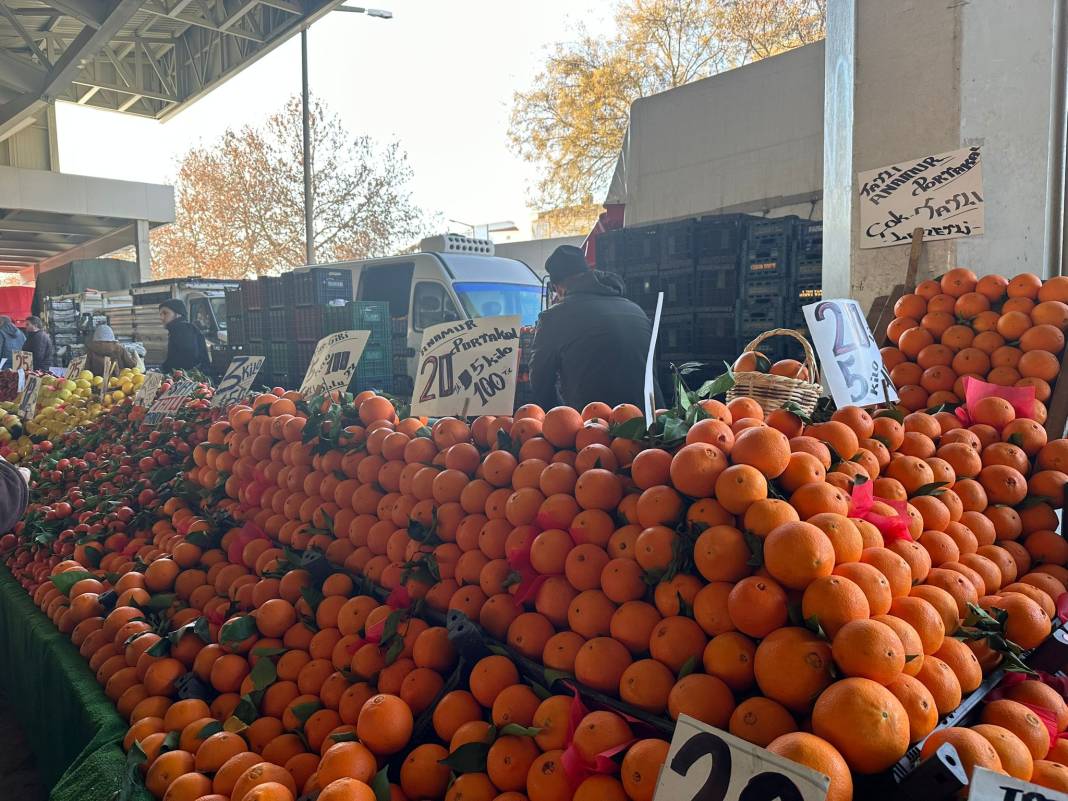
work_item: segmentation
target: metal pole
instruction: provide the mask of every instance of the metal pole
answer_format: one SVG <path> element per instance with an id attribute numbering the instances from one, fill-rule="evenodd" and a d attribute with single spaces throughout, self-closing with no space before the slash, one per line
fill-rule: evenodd
<path id="1" fill-rule="evenodd" d="M 1066 56 L 1065 49 L 1068 44 L 1068 12 L 1065 0 L 1054 0 L 1052 26 L 1053 40 L 1051 72 L 1050 119 L 1048 153 L 1048 170 L 1046 200 L 1046 231 L 1045 264 L 1046 278 L 1063 274 L 1064 238 L 1067 233 L 1064 221 L 1065 184 L 1066 112 Z"/>
<path id="2" fill-rule="evenodd" d="M 301 32 L 302 62 L 303 171 L 304 191 L 305 238 L 306 264 L 311 265 L 315 263 L 314 231 L 314 214 L 312 146 L 310 132 L 310 113 L 307 30 L 302 27 Z"/>

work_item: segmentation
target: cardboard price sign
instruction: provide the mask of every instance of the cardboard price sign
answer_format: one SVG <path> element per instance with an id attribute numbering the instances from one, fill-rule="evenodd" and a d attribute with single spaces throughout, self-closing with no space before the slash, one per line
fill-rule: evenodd
<path id="1" fill-rule="evenodd" d="M 521 318 L 517 316 L 503 316 L 453 322 L 430 327 L 425 330 L 419 354 L 419 365 L 411 411 L 412 416 L 440 417 L 445 416 L 510 415 L 513 410 L 518 368 L 518 358 Z"/>
<path id="2" fill-rule="evenodd" d="M 33 369 L 33 356 L 31 352 L 19 350 L 14 352 L 13 361 L 14 369 L 28 372 Z"/>
<path id="3" fill-rule="evenodd" d="M 108 393 L 110 381 L 114 370 L 114 362 L 109 356 L 104 356 L 104 367 L 101 385 L 100 386 L 100 400 L 103 401 Z"/>
<path id="4" fill-rule="evenodd" d="M 370 336 L 370 331 L 349 330 L 332 334 L 319 340 L 299 391 L 307 398 L 338 389 L 347 389 Z"/>
<path id="5" fill-rule="evenodd" d="M 253 383 L 265 360 L 265 356 L 237 356 L 232 360 L 216 390 L 211 403 L 211 408 L 227 408 L 247 397 L 250 393 Z"/>
<path id="6" fill-rule="evenodd" d="M 678 719 L 666 762 L 661 770 L 653 801 L 738 801 L 742 799 L 790 799 L 794 801 L 824 801 L 830 782 L 829 778 L 812 770 L 682 714 Z"/>
<path id="7" fill-rule="evenodd" d="M 924 241 L 952 239 L 981 234 L 985 230 L 981 151 L 978 145 L 949 152 L 932 155 L 859 173 L 857 203 L 860 210 L 860 247 L 869 249 L 909 243 L 916 228 L 924 228 Z"/>
<path id="8" fill-rule="evenodd" d="M 66 372 L 66 378 L 69 380 L 77 379 L 78 375 L 85 369 L 86 357 L 85 355 L 73 358 L 68 365 Z"/>
<path id="9" fill-rule="evenodd" d="M 977 766 L 973 769 L 968 796 L 969 801 L 1068 801 L 1068 794 L 1034 784 Z"/>
<path id="10" fill-rule="evenodd" d="M 819 359 L 825 384 L 838 408 L 848 405 L 867 406 L 898 399 L 896 390 L 885 367 L 878 347 L 858 303 L 851 299 L 836 299 L 822 301 L 802 307 L 816 353 Z"/>
<path id="11" fill-rule="evenodd" d="M 164 375 L 159 372 L 150 372 L 145 375 L 144 381 L 137 391 L 134 397 L 134 405 L 142 407 L 147 407 L 155 400 L 164 379 Z"/>
<path id="12" fill-rule="evenodd" d="M 164 417 L 173 415 L 183 406 L 186 400 L 196 388 L 197 383 L 193 381 L 179 381 L 164 395 L 156 399 L 146 414 L 144 422 L 150 425 L 157 425 Z"/>
<path id="13" fill-rule="evenodd" d="M 17 411 L 17 415 L 24 420 L 32 419 L 35 415 L 38 401 L 38 397 L 42 384 L 42 377 L 37 375 L 31 375 L 26 379 L 26 384 L 18 403 Z"/>

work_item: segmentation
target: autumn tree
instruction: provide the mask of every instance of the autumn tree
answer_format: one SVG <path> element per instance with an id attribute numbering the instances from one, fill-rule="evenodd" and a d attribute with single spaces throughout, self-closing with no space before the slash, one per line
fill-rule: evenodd
<path id="1" fill-rule="evenodd" d="M 660 92 L 823 38 L 826 0 L 626 0 L 617 6 L 613 37 L 592 36 L 581 24 L 576 27 L 574 40 L 553 45 L 529 88 L 515 93 L 509 135 L 514 149 L 525 159 L 538 165 L 541 173 L 533 200 L 537 208 L 577 207 L 589 203 L 590 197 L 601 198 L 611 179 L 629 121 L 630 106 L 636 99 Z"/>
<path id="2" fill-rule="evenodd" d="M 152 232 L 153 272 L 156 277 L 204 276 L 238 278 L 279 272 L 305 263 L 302 127 L 301 99 L 295 96 L 258 126 L 247 125 L 237 130 L 228 129 L 216 143 L 192 148 L 178 163 L 176 186 L 176 221 Z M 314 171 L 315 248 L 318 263 L 388 255 L 415 238 L 422 231 L 422 214 L 412 202 L 409 186 L 412 172 L 397 142 L 379 145 L 366 136 L 349 135 L 339 117 L 322 103 L 312 99 L 311 134 Z"/>

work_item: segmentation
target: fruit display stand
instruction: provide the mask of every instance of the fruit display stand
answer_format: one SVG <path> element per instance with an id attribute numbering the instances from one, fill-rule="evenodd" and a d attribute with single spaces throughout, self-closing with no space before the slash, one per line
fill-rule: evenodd
<path id="1" fill-rule="evenodd" d="M 677 715 L 687 714 L 832 776 L 832 798 L 898 798 L 938 764 L 927 758 L 913 771 L 915 747 L 930 736 L 982 737 L 952 724 L 974 722 L 964 713 L 1025 648 L 1060 668 L 1043 650 L 1068 572 L 1051 493 L 1063 494 L 1068 442 L 1047 442 L 1038 424 L 1021 418 L 1006 432 L 969 431 L 953 415 L 845 408 L 812 422 L 741 396 L 727 404 L 689 392 L 648 430 L 634 408 L 520 409 L 514 418 L 413 420 L 381 396 L 302 398 L 298 393 L 263 394 L 221 413 L 207 409 L 208 388 L 200 388 L 178 412 L 150 427 L 126 398 L 84 429 L 35 443 L 23 459 L 34 471 L 34 506 L 0 547 L 15 579 L 88 661 L 106 696 L 130 723 L 124 791 L 143 781 L 154 796 L 193 801 L 212 792 L 235 801 L 285 801 L 320 792 L 321 801 L 402 798 L 651 799 Z M 927 705 L 915 721 L 890 687 Z M 980 438 L 993 470 L 977 482 Z M 872 637 L 888 651 L 852 648 L 853 637 Z M 976 651 L 951 638 L 964 619 Z M 863 728 L 878 709 L 890 729 Z M 873 487 L 903 510 L 877 500 L 862 498 Z M 9 669 L 36 680 L 16 654 Z"/>

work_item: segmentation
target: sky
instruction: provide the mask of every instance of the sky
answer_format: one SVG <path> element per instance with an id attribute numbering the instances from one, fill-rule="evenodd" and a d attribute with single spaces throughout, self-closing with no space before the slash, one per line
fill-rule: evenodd
<path id="1" fill-rule="evenodd" d="M 378 141 L 399 140 L 415 173 L 411 186 L 415 203 L 429 213 L 475 225 L 512 219 L 521 230 L 515 238 L 527 238 L 533 213 L 526 205 L 538 173 L 510 150 L 507 131 L 513 93 L 529 85 L 551 43 L 573 39 L 579 21 L 596 34 L 612 31 L 612 2 L 601 0 L 376 0 L 376 6 L 393 11 L 394 19 L 384 20 L 360 14 L 333 12 L 309 30 L 309 78 L 311 91 L 336 111 L 354 135 L 367 134 Z M 57 104 L 60 162 L 62 172 L 158 183 L 173 183 L 177 159 L 195 144 L 210 144 L 228 128 L 259 123 L 301 90 L 300 39 L 296 36 L 165 123 L 66 103 Z M 445 223 L 452 230 L 465 231 L 460 225 Z"/>

